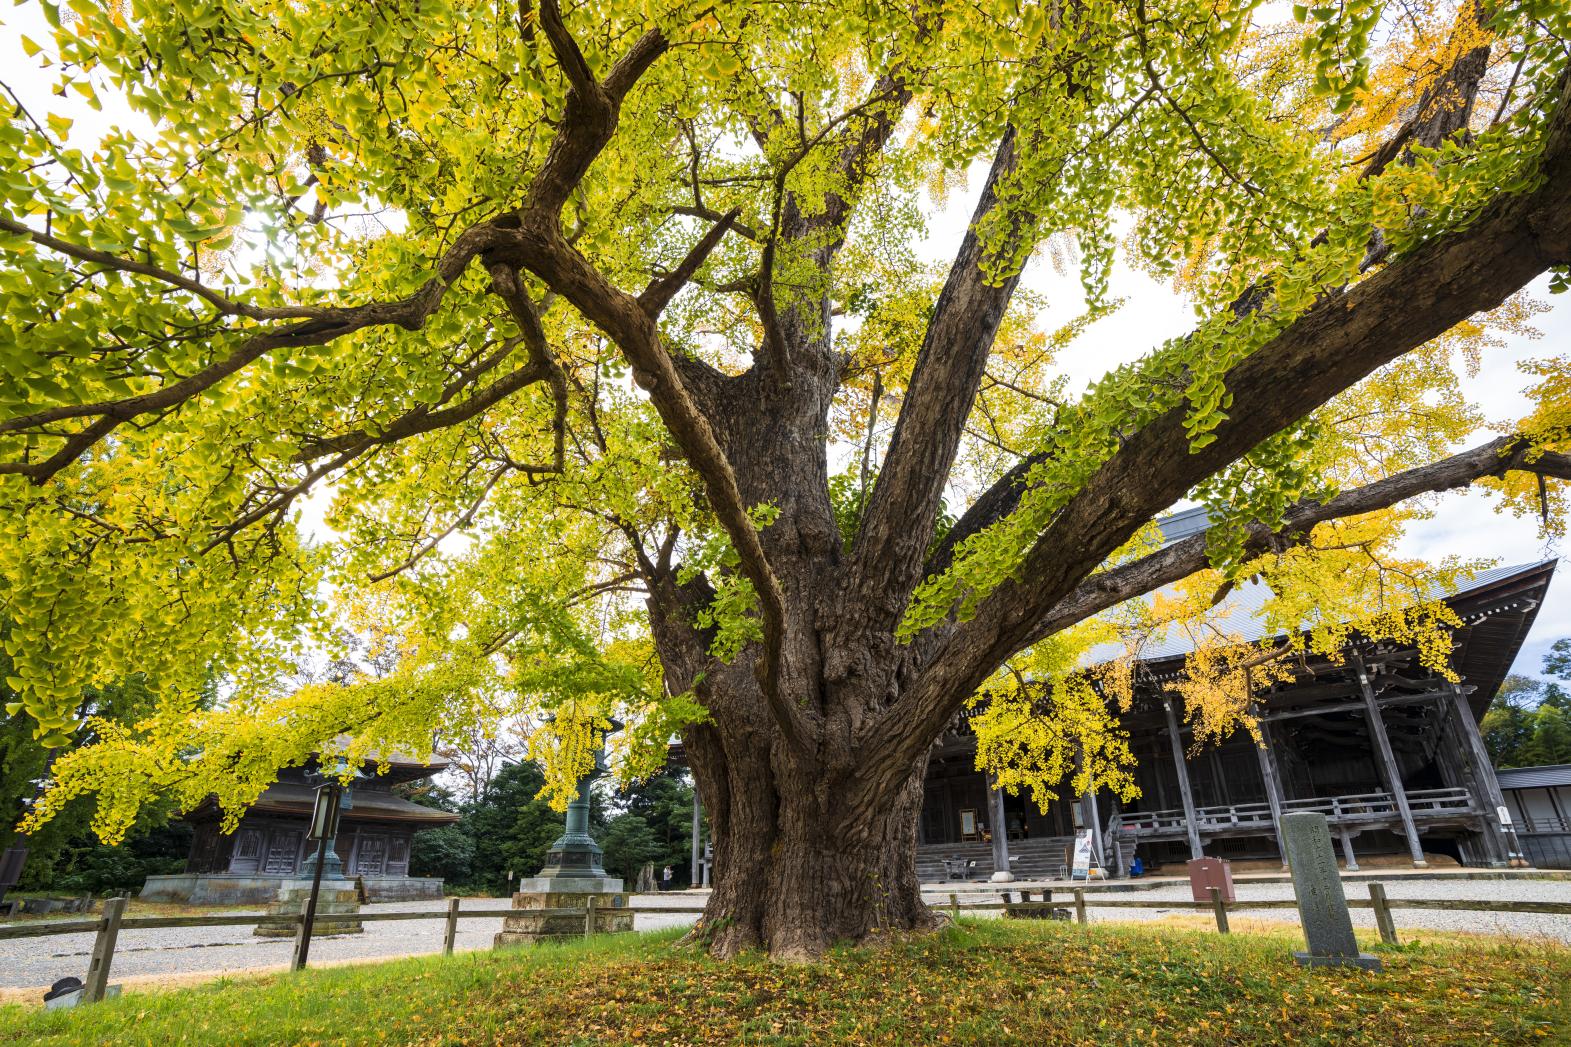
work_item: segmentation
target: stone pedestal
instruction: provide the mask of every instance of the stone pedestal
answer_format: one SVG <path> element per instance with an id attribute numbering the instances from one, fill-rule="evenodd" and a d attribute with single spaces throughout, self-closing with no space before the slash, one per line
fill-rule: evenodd
<path id="1" fill-rule="evenodd" d="M 583 937 L 586 929 L 586 919 L 582 912 L 592 898 L 596 907 L 594 933 L 618 933 L 632 930 L 634 914 L 630 907 L 630 895 L 622 892 L 622 881 L 618 878 L 599 876 L 543 876 L 521 881 L 519 891 L 512 897 L 513 909 L 538 911 L 504 918 L 504 929 L 495 936 L 494 946 L 498 948 Z M 558 915 L 548 911 L 562 909 L 579 910 L 575 913 Z"/>
<path id="2" fill-rule="evenodd" d="M 592 781 L 605 773 L 603 753 L 597 752 L 595 771 L 579 780 L 576 798 L 568 804 L 563 835 L 548 850 L 546 863 L 539 876 L 520 881 L 518 892 L 513 895 L 513 908 L 534 911 L 504 918 L 504 929 L 495 936 L 494 947 L 529 944 L 585 936 L 588 904 L 592 899 L 596 908 L 593 933 L 613 933 L 633 930 L 633 913 L 621 878 L 606 876 L 602 863 L 602 851 L 588 833 Z M 577 910 L 556 915 L 552 910 Z M 613 731 L 622 726 L 613 720 Z"/>
<path id="3" fill-rule="evenodd" d="M 353 880 L 339 879 L 321 882 L 312 937 L 332 935 L 363 933 L 363 923 L 356 918 L 359 911 L 358 891 Z M 311 880 L 285 880 L 276 899 L 268 908 L 268 916 L 288 919 L 263 919 L 254 930 L 255 935 L 266 937 L 294 937 L 298 926 L 292 919 L 303 913 L 311 892 Z"/>
<path id="4" fill-rule="evenodd" d="M 1354 966 L 1377 971 L 1382 969 L 1381 959 L 1372 955 L 1359 953 L 1326 816 L 1317 812 L 1294 812 L 1281 817 L 1282 840 L 1289 863 L 1298 909 L 1308 945 L 1307 952 L 1294 952 L 1294 959 L 1302 966 Z"/>

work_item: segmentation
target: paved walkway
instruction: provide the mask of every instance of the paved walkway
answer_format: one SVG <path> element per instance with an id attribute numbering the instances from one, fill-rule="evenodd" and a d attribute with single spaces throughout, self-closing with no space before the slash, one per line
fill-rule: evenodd
<path id="1" fill-rule="evenodd" d="M 167 985 L 228 975 L 281 969 L 288 965 L 293 939 L 257 939 L 248 927 L 122 929 L 110 979 L 130 986 Z M 440 901 L 371 904 L 365 912 L 433 911 L 431 920 L 369 922 L 363 934 L 317 938 L 312 943 L 312 964 L 358 962 L 433 953 L 441 950 L 443 927 Z M 93 941 L 91 932 L 0 941 L 0 1000 L 38 1000 L 44 987 L 61 976 L 85 974 Z M 1392 898 L 1440 898 L 1505 901 L 1571 901 L 1571 881 L 1512 876 L 1504 879 L 1473 879 L 1460 876 L 1378 875 Z M 1465 931 L 1571 944 L 1571 917 L 1455 911 L 1396 910 L 1394 917 L 1405 940 L 1425 930 Z M 696 916 L 650 910 L 702 904 L 707 890 L 637 896 L 636 930 L 688 925 Z M 1046 885 L 1067 902 L 1070 883 L 1025 882 L 1005 885 L 965 883 L 925 885 L 928 901 L 942 906 L 952 890 L 962 902 L 996 900 L 1000 889 L 1040 891 Z M 1089 893 L 1157 900 L 1188 900 L 1187 883 L 1168 880 L 1091 885 Z M 488 949 L 502 922 L 499 916 L 460 920 L 456 946 L 458 950 Z M 1088 916 L 1093 922 L 1166 919 L 1197 914 L 1187 909 L 1092 909 Z M 1236 883 L 1239 900 L 1292 898 L 1290 883 L 1243 880 Z M 1290 910 L 1250 910 L 1242 903 L 1234 916 L 1292 923 L 1297 915 Z M 508 899 L 464 899 L 464 910 L 509 908 Z M 1373 927 L 1370 910 L 1353 910 L 1354 924 Z M 1367 889 L 1355 880 L 1346 886 L 1350 898 L 1367 897 Z"/>

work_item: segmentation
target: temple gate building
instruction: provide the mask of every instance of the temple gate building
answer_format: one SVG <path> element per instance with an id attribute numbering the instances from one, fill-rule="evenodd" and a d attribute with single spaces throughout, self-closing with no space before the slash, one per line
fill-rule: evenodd
<path id="1" fill-rule="evenodd" d="M 249 904 L 273 902 L 283 882 L 299 878 L 316 845 L 306 838 L 318 781 L 315 760 L 302 767 L 285 769 L 245 813 L 234 833 L 221 832 L 221 812 L 212 798 L 180 816 L 195 829 L 185 874 L 150 876 L 139 895 L 146 899 L 197 904 Z M 415 833 L 458 821 L 458 815 L 418 805 L 393 791 L 394 787 L 427 778 L 448 767 L 445 760 L 424 761 L 395 757 L 385 759 L 385 774 L 376 760 L 366 764 L 365 777 L 352 784 L 349 807 L 342 812 L 335 848 L 346 878 L 360 879 L 369 902 L 441 898 L 442 879 L 409 876 L 411 846 Z"/>

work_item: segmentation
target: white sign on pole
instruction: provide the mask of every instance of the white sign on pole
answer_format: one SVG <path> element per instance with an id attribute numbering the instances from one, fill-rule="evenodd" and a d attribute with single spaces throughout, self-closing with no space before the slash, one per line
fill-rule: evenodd
<path id="1" fill-rule="evenodd" d="M 1089 829 L 1076 834 L 1071 873 L 1071 880 L 1088 880 L 1092 856 L 1092 835 Z"/>

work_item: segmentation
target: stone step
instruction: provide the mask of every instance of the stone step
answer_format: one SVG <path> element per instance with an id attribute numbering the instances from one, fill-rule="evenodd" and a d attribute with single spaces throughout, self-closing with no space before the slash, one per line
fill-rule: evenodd
<path id="1" fill-rule="evenodd" d="M 1021 879 L 1052 878 L 1067 861 L 1067 851 L 1074 841 L 1066 836 L 1009 841 L 1012 872 Z M 934 844 L 919 846 L 917 857 L 918 878 L 924 882 L 943 881 L 945 877 L 944 859 L 961 858 L 976 861 L 976 866 L 971 871 L 971 879 L 987 879 L 994 871 L 991 843 L 960 843 L 956 844 Z"/>

